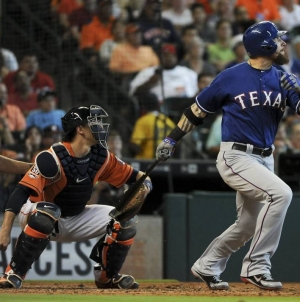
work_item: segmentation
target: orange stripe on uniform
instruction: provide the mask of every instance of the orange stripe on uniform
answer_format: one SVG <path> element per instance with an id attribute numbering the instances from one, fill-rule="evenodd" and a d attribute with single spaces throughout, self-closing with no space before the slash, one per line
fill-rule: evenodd
<path id="1" fill-rule="evenodd" d="M 24 231 L 24 233 L 32 237 L 37 238 L 48 238 L 48 235 L 37 231 L 31 228 L 30 226 L 26 225 Z"/>

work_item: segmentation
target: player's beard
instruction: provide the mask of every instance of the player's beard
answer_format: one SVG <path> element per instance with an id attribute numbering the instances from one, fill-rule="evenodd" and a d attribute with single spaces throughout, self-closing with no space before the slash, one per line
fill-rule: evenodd
<path id="1" fill-rule="evenodd" d="M 289 59 L 287 54 L 285 51 L 284 54 L 280 53 L 277 53 L 279 54 L 275 57 L 273 57 L 273 63 L 280 65 L 283 65 L 289 63 Z"/>

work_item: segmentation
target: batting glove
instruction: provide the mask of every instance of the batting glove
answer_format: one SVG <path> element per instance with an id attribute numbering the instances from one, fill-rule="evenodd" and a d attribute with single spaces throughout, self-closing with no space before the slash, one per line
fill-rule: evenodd
<path id="1" fill-rule="evenodd" d="M 280 80 L 281 84 L 281 88 L 282 87 L 287 90 L 295 90 L 298 92 L 300 92 L 300 81 L 294 74 L 284 73 Z"/>
<path id="2" fill-rule="evenodd" d="M 175 147 L 177 143 L 176 141 L 170 138 L 166 137 L 158 146 L 156 152 L 156 156 L 157 160 L 162 161 L 164 162 L 172 156 L 175 150 Z"/>

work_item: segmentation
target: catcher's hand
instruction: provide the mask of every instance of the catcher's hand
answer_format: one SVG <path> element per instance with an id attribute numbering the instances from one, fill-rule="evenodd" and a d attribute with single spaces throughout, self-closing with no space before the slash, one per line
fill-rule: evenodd
<path id="1" fill-rule="evenodd" d="M 157 160 L 163 161 L 163 162 L 170 158 L 174 153 L 177 142 L 176 141 L 172 139 L 167 137 L 158 145 L 156 152 L 156 156 Z"/>
<path id="2" fill-rule="evenodd" d="M 282 87 L 287 90 L 294 90 L 298 92 L 299 94 L 300 90 L 300 81 L 294 74 L 284 73 L 284 75 L 280 78 L 281 86 Z"/>

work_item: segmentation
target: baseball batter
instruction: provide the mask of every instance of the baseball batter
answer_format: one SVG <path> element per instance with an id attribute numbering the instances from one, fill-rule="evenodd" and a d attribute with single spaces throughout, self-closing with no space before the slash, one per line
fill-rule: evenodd
<path id="1" fill-rule="evenodd" d="M 242 281 L 253 284 L 264 289 L 275 290 L 283 288 L 281 282 L 274 280 L 271 274 L 271 258 L 274 254 L 278 246 L 286 213 L 292 198 L 292 192 L 289 186 L 274 174 L 273 144 L 279 123 L 287 106 L 292 108 L 300 115 L 299 105 L 300 81 L 294 75 L 279 71 L 272 66 L 273 62 L 281 65 L 289 62 L 285 49 L 286 44 L 280 37 L 287 32 L 278 30 L 273 23 L 265 21 L 253 25 L 247 29 L 243 36 L 243 41 L 250 59 L 246 62 L 221 72 L 210 85 L 197 96 L 194 104 L 185 110 L 178 124 L 164 140 L 158 145 L 156 155 L 158 160 L 165 161 L 172 155 L 179 140 L 187 133 L 202 123 L 207 114 L 211 114 L 222 108 L 223 113 L 222 126 L 222 140 L 216 164 L 219 172 L 224 181 L 237 192 L 236 197 L 237 220 L 219 236 L 214 239 L 198 260 L 194 264 L 191 269 L 193 275 L 206 283 L 211 290 L 229 289 L 228 283 L 221 280 L 220 275 L 225 269 L 229 257 L 248 241 L 252 239 L 250 248 L 243 261 L 241 272 Z"/>
<path id="2" fill-rule="evenodd" d="M 37 260 L 48 244 L 49 240 L 61 242 L 83 241 L 92 238 L 100 238 L 92 250 L 90 258 L 97 263 L 94 267 L 95 283 L 98 288 L 134 289 L 139 286 L 132 276 L 119 273 L 134 239 L 136 233 L 137 213 L 136 208 L 128 208 L 128 213 L 121 214 L 126 218 L 119 221 L 111 218 L 114 207 L 101 204 L 87 205 L 91 195 L 94 184 L 98 181 L 104 181 L 118 188 L 126 183 L 130 185 L 144 174 L 122 161 L 107 150 L 106 138 L 109 125 L 102 120 L 108 116 L 102 107 L 95 105 L 88 107 L 76 107 L 70 110 L 62 119 L 62 123 L 65 134 L 63 142 L 52 145 L 50 149 L 42 152 L 37 155 L 35 163 L 27 172 L 11 195 L 6 206 L 4 217 L 0 233 L 0 250 L 6 250 L 10 242 L 10 235 L 14 219 L 18 215 L 22 231 L 14 248 L 12 258 L 4 274 L 0 278 L 0 288 L 20 288 L 24 279 L 33 262 Z M 150 179 L 146 178 L 140 190 L 134 197 L 135 204 L 142 202 L 150 191 L 152 186 Z"/>

